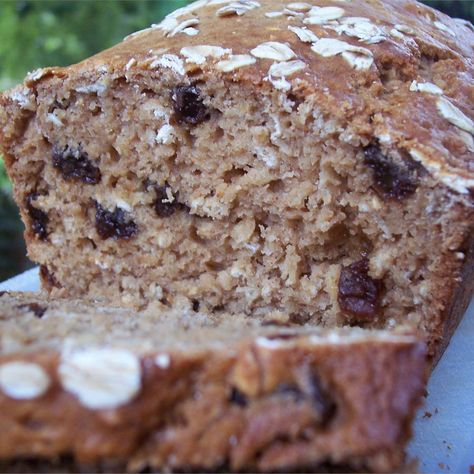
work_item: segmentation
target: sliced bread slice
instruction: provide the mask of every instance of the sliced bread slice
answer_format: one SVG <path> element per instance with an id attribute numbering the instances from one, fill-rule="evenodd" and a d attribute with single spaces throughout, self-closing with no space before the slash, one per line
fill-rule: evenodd
<path id="1" fill-rule="evenodd" d="M 49 301 L 34 295 L 5 294 L 0 299 L 0 460 L 10 463 L 32 458 L 53 461 L 68 455 L 72 463 L 85 464 L 99 470 L 112 466 L 116 469 L 213 470 L 263 471 L 317 469 L 327 466 L 358 470 L 385 471 L 399 467 L 404 459 L 404 447 L 411 434 L 411 419 L 423 393 L 426 365 L 425 347 L 416 335 L 350 328 L 338 330 L 291 328 L 259 324 L 258 319 L 239 315 L 202 313 L 184 305 L 174 309 L 158 309 L 139 314 L 129 309 L 91 307 L 77 301 Z"/>

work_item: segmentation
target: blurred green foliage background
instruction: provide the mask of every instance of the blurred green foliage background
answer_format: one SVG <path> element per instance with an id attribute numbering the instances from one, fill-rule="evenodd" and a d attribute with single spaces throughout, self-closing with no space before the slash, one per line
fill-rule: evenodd
<path id="1" fill-rule="evenodd" d="M 190 0 L 33 0 L 26 1 L 10 0 L 0 0 L 0 90 L 6 89 L 21 81 L 28 71 L 50 65 L 66 65 L 77 62 L 101 50 L 118 43 L 125 35 L 160 21 L 165 14 L 190 2 Z M 11 198 L 11 188 L 0 157 L 0 281 L 27 268 L 29 264 L 25 256 L 22 237 L 22 226 Z M 424 2 L 455 17 L 463 18 L 474 21 L 474 0 L 428 0 Z"/>

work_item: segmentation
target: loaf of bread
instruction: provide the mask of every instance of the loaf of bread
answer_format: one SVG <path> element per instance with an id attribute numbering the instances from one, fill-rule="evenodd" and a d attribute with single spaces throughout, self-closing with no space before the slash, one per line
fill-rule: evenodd
<path id="1" fill-rule="evenodd" d="M 63 457 L 94 471 L 104 469 L 141 471 L 145 469 L 188 472 L 194 470 L 283 471 L 321 468 L 327 466 L 380 472 L 397 468 L 403 460 L 403 448 L 410 434 L 410 423 L 423 392 L 426 365 L 425 348 L 414 335 L 355 329 L 329 330 L 263 326 L 254 318 L 237 315 L 214 315 L 196 311 L 185 304 L 168 311 L 148 309 L 143 315 L 127 309 L 92 307 L 73 300 L 51 302 L 32 295 L 5 294 L 0 299 L 0 461 L 12 463 L 26 457 L 53 461 Z"/>
<path id="2" fill-rule="evenodd" d="M 138 308 L 157 300 L 169 305 L 182 295 L 195 305 L 221 311 L 266 315 L 271 311 L 288 324 L 333 327 L 352 325 L 382 329 L 408 324 L 427 333 L 430 356 L 439 356 L 472 294 L 473 185 L 473 32 L 471 24 L 448 17 L 413 0 L 309 0 L 303 3 L 278 0 L 200 0 L 167 16 L 161 23 L 127 37 L 122 43 L 75 66 L 46 68 L 30 74 L 24 84 L 0 96 L 1 145 L 24 222 L 29 256 L 41 265 L 42 284 L 56 297 L 87 297 Z"/>

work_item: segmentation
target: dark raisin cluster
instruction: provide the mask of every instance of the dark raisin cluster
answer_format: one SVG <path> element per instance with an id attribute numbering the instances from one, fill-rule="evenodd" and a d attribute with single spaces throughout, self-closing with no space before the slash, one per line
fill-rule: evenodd
<path id="1" fill-rule="evenodd" d="M 334 418 L 336 411 L 336 405 L 334 401 L 322 387 L 319 377 L 314 372 L 308 372 L 307 376 L 308 380 L 304 391 L 294 384 L 280 384 L 276 389 L 275 394 L 291 397 L 294 401 L 299 402 L 309 401 L 312 405 L 318 416 L 320 426 L 325 426 Z"/>
<path id="2" fill-rule="evenodd" d="M 349 318 L 358 321 L 368 321 L 376 316 L 380 308 L 381 295 L 384 287 L 382 281 L 371 278 L 368 274 L 368 262 L 367 257 L 354 263 L 349 266 L 342 268 L 339 281 L 338 290 L 338 302 L 341 309 Z"/>
<path id="3" fill-rule="evenodd" d="M 101 173 L 98 167 L 94 165 L 86 153 L 76 152 L 67 147 L 63 150 L 53 149 L 53 165 L 62 175 L 65 180 L 79 180 L 86 184 L 97 185 L 101 179 Z"/>
<path id="4" fill-rule="evenodd" d="M 103 240 L 110 238 L 128 240 L 136 235 L 138 231 L 138 226 L 127 214 L 123 209 L 116 207 L 112 212 L 105 209 L 99 204 L 95 202 L 96 210 L 95 222 L 97 232 Z"/>
<path id="5" fill-rule="evenodd" d="M 33 233 L 41 240 L 46 240 L 48 236 L 48 229 L 49 217 L 45 212 L 40 209 L 36 208 L 32 203 L 38 198 L 38 194 L 33 192 L 28 195 L 26 199 L 26 209 L 29 217 L 31 221 L 31 228 Z"/>
<path id="6" fill-rule="evenodd" d="M 320 378 L 313 372 L 309 375 L 309 394 L 316 411 L 320 417 L 320 424 L 326 427 L 335 416 L 337 411 L 337 406 L 335 400 L 330 395 L 328 391 L 324 388 Z"/>
<path id="7" fill-rule="evenodd" d="M 230 394 L 229 399 L 230 403 L 237 405 L 241 407 L 246 407 L 248 404 L 248 400 L 246 396 L 240 391 L 237 388 L 233 387 Z"/>
<path id="8" fill-rule="evenodd" d="M 169 202 L 169 198 L 167 193 L 167 189 L 171 189 L 167 186 L 159 186 L 155 188 L 156 190 L 156 198 L 154 202 L 154 206 L 157 216 L 164 218 L 169 217 L 175 213 L 179 205 L 176 199 L 172 202 Z"/>
<path id="9" fill-rule="evenodd" d="M 157 216 L 163 218 L 169 217 L 179 210 L 189 210 L 187 206 L 183 204 L 178 202 L 178 193 L 170 193 L 174 196 L 174 200 L 170 203 L 167 191 L 172 189 L 167 185 L 164 186 L 159 186 L 155 187 L 156 194 L 156 198 L 154 202 L 154 208 Z"/>
<path id="10" fill-rule="evenodd" d="M 40 265 L 40 270 L 39 272 L 41 280 L 43 284 L 50 288 L 55 287 L 59 288 L 61 286 L 60 285 L 57 280 L 53 273 L 50 271 L 46 265 Z"/>
<path id="11" fill-rule="evenodd" d="M 196 125 L 208 119 L 209 119 L 210 114 L 201 97 L 201 92 L 199 88 L 195 86 L 188 86 L 182 85 L 174 88 L 172 92 L 172 99 L 174 111 L 174 118 L 179 124 L 186 123 L 192 125 Z"/>
<path id="12" fill-rule="evenodd" d="M 319 378 L 309 367 L 305 376 L 307 379 L 304 390 L 303 390 L 295 384 L 289 383 L 283 383 L 277 386 L 274 391 L 270 394 L 273 397 L 279 397 L 289 399 L 297 403 L 310 403 L 313 407 L 318 419 L 320 426 L 326 426 L 335 416 L 337 407 L 335 402 L 325 389 L 323 389 Z M 241 392 L 237 388 L 233 387 L 229 397 L 229 402 L 241 407 L 247 407 L 251 401 Z"/>
<path id="13" fill-rule="evenodd" d="M 386 198 L 403 199 L 413 194 L 417 190 L 418 180 L 414 164 L 407 160 L 405 164 L 399 164 L 394 162 L 392 158 L 382 153 L 380 147 L 376 145 L 371 145 L 364 149 L 365 164 L 372 169 L 374 179 L 375 189 Z"/>
<path id="14" fill-rule="evenodd" d="M 28 304 L 23 304 L 18 306 L 18 309 L 24 309 L 33 313 L 36 317 L 40 318 L 44 315 L 47 310 L 47 307 L 39 304 L 37 303 L 26 303 Z"/>

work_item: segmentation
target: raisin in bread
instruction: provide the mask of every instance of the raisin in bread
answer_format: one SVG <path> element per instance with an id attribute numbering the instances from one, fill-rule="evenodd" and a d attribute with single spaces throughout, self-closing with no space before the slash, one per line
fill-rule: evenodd
<path id="1" fill-rule="evenodd" d="M 406 323 L 427 332 L 431 356 L 440 354 L 472 294 L 473 164 L 473 26 L 410 0 L 345 1 L 325 0 L 292 3 L 280 0 L 200 0 L 167 16 L 164 22 L 129 36 L 121 44 L 69 68 L 46 68 L 28 75 L 25 83 L 0 97 L 1 145 L 24 221 L 30 258 L 41 264 L 42 283 L 55 296 L 85 296 L 138 307 L 153 301 L 171 302 L 183 295 L 196 304 L 255 315 L 281 310 L 288 323 L 337 327 L 349 324 L 382 329 Z"/>
<path id="2" fill-rule="evenodd" d="M 150 309 L 141 314 L 125 309 L 93 307 L 74 300 L 50 302 L 33 295 L 5 294 L 0 300 L 0 461 L 27 458 L 57 459 L 67 455 L 80 464 L 96 465 L 96 469 L 109 465 L 141 471 L 145 468 L 171 470 L 229 469 L 243 471 L 316 468 L 322 464 L 377 471 L 397 468 L 403 460 L 403 449 L 410 434 L 410 423 L 422 395 L 426 370 L 425 347 L 415 335 L 358 329 L 323 330 L 315 328 L 286 328 L 257 324 L 257 319 L 244 316 L 205 314 L 185 305 L 168 310 Z"/>

